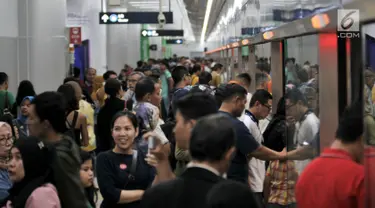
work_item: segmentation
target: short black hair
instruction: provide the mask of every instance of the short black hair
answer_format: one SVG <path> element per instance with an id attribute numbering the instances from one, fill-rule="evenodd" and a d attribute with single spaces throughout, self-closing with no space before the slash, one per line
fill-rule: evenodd
<path id="1" fill-rule="evenodd" d="M 185 120 L 189 120 L 193 119 L 196 120 L 204 116 L 217 113 L 218 111 L 217 105 L 213 96 L 206 93 L 198 92 L 194 93 L 190 93 L 177 101 L 176 104 L 176 108 L 181 114 L 184 118 Z"/>
<path id="2" fill-rule="evenodd" d="M 363 133 L 364 126 L 363 113 L 363 107 L 360 102 L 354 102 L 351 106 L 347 107 L 341 116 L 338 127 L 336 133 L 336 138 L 344 143 L 351 143 L 355 142 L 360 138 Z"/>
<path id="3" fill-rule="evenodd" d="M 120 90 L 122 86 L 120 81 L 116 79 L 110 78 L 106 81 L 104 88 L 105 88 L 105 93 L 109 95 L 111 98 L 116 97 Z"/>
<path id="4" fill-rule="evenodd" d="M 267 75 L 263 73 L 256 73 L 255 76 L 256 85 L 259 85 L 263 82 L 267 81 L 268 79 Z"/>
<path id="5" fill-rule="evenodd" d="M 7 80 L 8 82 L 8 75 L 4 72 L 0 72 L 0 85 L 3 85 Z"/>
<path id="6" fill-rule="evenodd" d="M 247 90 L 243 87 L 237 84 L 231 83 L 233 84 L 223 84 L 219 86 L 216 90 L 215 97 L 218 104 L 221 105 L 222 103 L 223 102 L 231 100 L 233 97 L 238 96 L 245 98 L 247 94 Z"/>
<path id="7" fill-rule="evenodd" d="M 211 80 L 212 80 L 212 76 L 211 73 L 204 71 L 200 73 L 199 78 L 199 84 L 203 84 L 208 85 Z"/>
<path id="8" fill-rule="evenodd" d="M 296 88 L 295 88 L 288 90 L 286 94 L 285 95 L 285 99 L 289 99 L 291 102 L 291 103 L 295 104 L 299 101 L 301 101 L 303 105 L 307 107 L 308 105 L 307 99 L 306 98 L 301 91 Z"/>
<path id="9" fill-rule="evenodd" d="M 137 66 L 138 68 L 142 67 L 142 66 L 144 62 L 140 60 L 141 61 L 137 61 Z"/>
<path id="10" fill-rule="evenodd" d="M 165 60 L 165 59 L 161 61 L 160 62 L 161 65 L 165 65 L 168 70 L 169 68 L 169 64 L 168 60 Z"/>
<path id="11" fill-rule="evenodd" d="M 28 80 L 24 80 L 22 81 L 21 81 L 18 87 L 17 95 L 16 98 L 16 102 L 19 107 L 21 104 L 21 103 L 26 96 L 35 96 L 36 94 L 32 83 Z"/>
<path id="12" fill-rule="evenodd" d="M 193 74 L 197 72 L 202 70 L 201 66 L 199 64 L 195 64 L 192 68 L 191 70 L 191 74 Z"/>
<path id="13" fill-rule="evenodd" d="M 219 63 L 216 63 L 212 69 L 212 71 L 217 71 L 219 69 L 223 68 L 223 65 Z"/>
<path id="14" fill-rule="evenodd" d="M 261 89 L 257 90 L 256 90 L 254 94 L 252 96 L 249 106 L 252 107 L 255 105 L 256 101 L 257 101 L 262 104 L 263 104 L 263 105 L 268 103 L 268 100 L 272 99 L 272 96 L 267 90 Z"/>
<path id="15" fill-rule="evenodd" d="M 105 81 L 109 79 L 111 75 L 116 75 L 117 77 L 117 73 L 111 70 L 108 70 L 110 71 L 106 71 L 103 75 L 103 78 Z"/>
<path id="16" fill-rule="evenodd" d="M 77 67 L 74 67 L 73 71 L 73 75 L 75 78 L 79 78 L 81 73 L 81 69 Z"/>
<path id="17" fill-rule="evenodd" d="M 241 208 L 258 207 L 253 193 L 250 188 L 246 185 L 242 183 L 236 181 L 230 180 L 223 180 L 213 186 L 207 195 L 207 200 L 208 208 L 226 208 L 230 207 Z"/>
<path id="18" fill-rule="evenodd" d="M 242 73 L 238 75 L 237 76 L 238 80 L 239 79 L 247 85 L 251 85 L 252 80 L 251 76 L 247 73 Z"/>
<path id="19" fill-rule="evenodd" d="M 199 119 L 192 131 L 190 143 L 190 153 L 193 160 L 214 162 L 221 161 L 225 155 L 231 148 L 235 146 L 236 140 L 236 134 L 233 123 L 230 118 L 224 115 L 220 114 L 213 114 Z"/>
<path id="20" fill-rule="evenodd" d="M 79 102 L 76 97 L 75 95 L 75 91 L 73 87 L 74 86 L 72 86 L 68 84 L 62 84 L 57 90 L 57 92 L 61 93 L 63 96 L 66 102 L 66 112 L 71 112 L 79 109 Z"/>
<path id="21" fill-rule="evenodd" d="M 117 119 L 124 116 L 128 118 L 131 122 L 134 128 L 134 129 L 138 128 L 139 125 L 138 120 L 136 115 L 130 111 L 126 110 L 124 111 L 120 111 L 115 114 L 112 119 L 110 125 L 112 130 L 114 127 L 114 125 Z"/>
<path id="22" fill-rule="evenodd" d="M 36 96 L 32 102 L 33 105 L 34 103 L 36 113 L 41 122 L 47 120 L 55 131 L 58 133 L 63 133 L 67 130 L 65 122 L 66 114 L 66 102 L 62 94 L 57 92 L 52 91 L 48 91 L 40 94 Z"/>
<path id="23" fill-rule="evenodd" d="M 179 66 L 175 67 L 175 68 L 172 73 L 172 77 L 174 81 L 175 85 L 176 85 L 182 81 L 185 76 L 189 74 L 188 69 L 187 71 L 186 67 L 182 66 Z"/>
<path id="24" fill-rule="evenodd" d="M 145 78 L 141 78 L 137 83 L 135 87 L 135 97 L 137 101 L 140 101 L 145 95 L 149 93 L 152 94 L 155 90 L 155 83 L 152 79 L 148 77 L 143 77 Z"/>

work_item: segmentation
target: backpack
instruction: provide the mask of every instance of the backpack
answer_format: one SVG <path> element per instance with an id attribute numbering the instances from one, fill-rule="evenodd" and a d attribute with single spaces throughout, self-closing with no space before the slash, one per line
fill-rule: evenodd
<path id="1" fill-rule="evenodd" d="M 80 138 L 76 138 L 75 133 L 75 128 L 78 118 L 78 114 L 80 114 L 76 111 L 74 111 L 74 113 L 72 123 L 71 123 L 67 120 L 66 119 L 66 123 L 68 127 L 64 134 L 66 136 L 70 138 L 74 141 L 75 141 L 78 146 L 79 146 L 80 148 L 81 144 Z"/>
<path id="2" fill-rule="evenodd" d="M 9 104 L 8 93 L 6 90 L 4 104 L 4 108 L 1 112 L 1 117 L 0 119 L 3 121 L 11 121 L 13 120 L 13 116 L 11 112 L 11 108 Z"/>
<path id="3" fill-rule="evenodd" d="M 17 134 L 16 130 L 15 132 L 15 126 L 13 121 L 14 119 L 13 114 L 11 112 L 11 108 L 9 104 L 8 94 L 7 90 L 5 94 L 4 108 L 1 112 L 0 110 L 1 115 L 0 116 L 0 121 L 2 121 L 8 123 L 11 127 L 13 137 L 14 136 L 18 135 Z"/>

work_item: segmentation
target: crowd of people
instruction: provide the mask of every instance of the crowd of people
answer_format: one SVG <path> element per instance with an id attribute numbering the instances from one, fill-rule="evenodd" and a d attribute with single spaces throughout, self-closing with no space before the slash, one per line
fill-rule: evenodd
<path id="1" fill-rule="evenodd" d="M 139 61 L 135 69 L 126 65 L 119 75 L 114 71 L 107 71 L 100 77 L 92 67 L 85 71 L 84 80 L 80 79 L 80 69 L 75 69 L 55 91 L 36 93 L 31 82 L 27 80 L 20 82 L 16 97 L 7 89 L 11 78 L 0 71 L 0 207 L 53 208 L 93 208 L 98 206 L 105 208 L 175 207 L 204 208 L 235 207 L 275 208 L 280 207 L 302 208 L 329 207 L 336 208 L 375 206 L 370 196 L 365 199 L 365 193 L 372 193 L 370 188 L 365 185 L 365 170 L 372 174 L 371 167 L 362 164 L 365 147 L 363 140 L 363 117 L 359 104 L 354 104 L 346 109 L 339 124 L 334 143 L 324 151 L 319 149 L 318 67 L 306 63 L 300 68 L 292 58 L 285 61 L 286 93 L 279 101 L 273 98 L 270 64 L 266 58 L 258 58 L 255 78 L 246 73 L 228 75 L 224 66 L 209 59 L 175 57 L 171 59 Z M 374 153 L 373 148 L 366 148 L 369 159 Z M 255 91 L 249 92 L 253 80 L 256 87 Z"/>

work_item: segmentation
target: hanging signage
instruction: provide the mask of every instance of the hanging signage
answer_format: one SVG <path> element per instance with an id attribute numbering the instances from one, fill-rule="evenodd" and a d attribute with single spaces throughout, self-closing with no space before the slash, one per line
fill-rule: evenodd
<path id="1" fill-rule="evenodd" d="M 105 12 L 100 12 L 99 15 L 99 24 L 159 24 L 159 12 L 109 12 L 103 13 Z M 163 13 L 165 17 L 165 24 L 173 24 L 173 12 L 163 12 Z"/>
<path id="2" fill-rule="evenodd" d="M 184 40 L 182 39 L 168 39 L 170 40 L 166 40 L 166 44 L 183 44 L 184 42 Z"/>
<path id="3" fill-rule="evenodd" d="M 155 44 L 151 44 L 153 45 L 150 45 L 149 49 L 153 51 L 157 51 L 157 45 Z"/>
<path id="4" fill-rule="evenodd" d="M 184 30 L 150 30 L 144 29 L 146 30 L 141 30 L 141 36 L 146 37 L 155 37 L 172 36 L 176 36 L 183 37 L 184 35 Z"/>
<path id="5" fill-rule="evenodd" d="M 69 35 L 70 39 L 70 44 L 73 44 L 78 45 L 82 43 L 81 28 L 82 27 L 72 27 L 71 26 Z"/>

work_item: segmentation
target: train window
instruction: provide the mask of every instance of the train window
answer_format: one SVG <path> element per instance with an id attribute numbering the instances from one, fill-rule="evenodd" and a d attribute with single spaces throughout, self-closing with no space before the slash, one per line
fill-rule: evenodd
<path id="1" fill-rule="evenodd" d="M 285 111 L 287 126 L 287 142 L 286 142 L 288 151 L 302 149 L 307 147 L 316 151 L 311 151 L 310 158 L 317 155 L 313 154 L 319 152 L 319 139 L 318 135 L 320 123 L 319 118 L 319 81 L 318 76 L 319 74 L 317 36 L 315 35 L 309 35 L 311 36 L 306 36 L 287 39 L 284 43 L 285 48 L 284 51 L 284 72 L 284 82 L 286 86 L 285 95 Z M 290 161 L 294 163 L 295 171 L 300 175 L 311 160 L 311 159 L 300 161 Z"/>
<path id="2" fill-rule="evenodd" d="M 258 89 L 265 89 L 272 93 L 271 84 L 271 75 L 270 77 L 271 71 L 270 59 L 271 53 L 271 45 L 270 43 L 266 43 L 264 44 L 260 44 L 255 46 L 256 63 L 255 78 L 255 88 Z"/>

